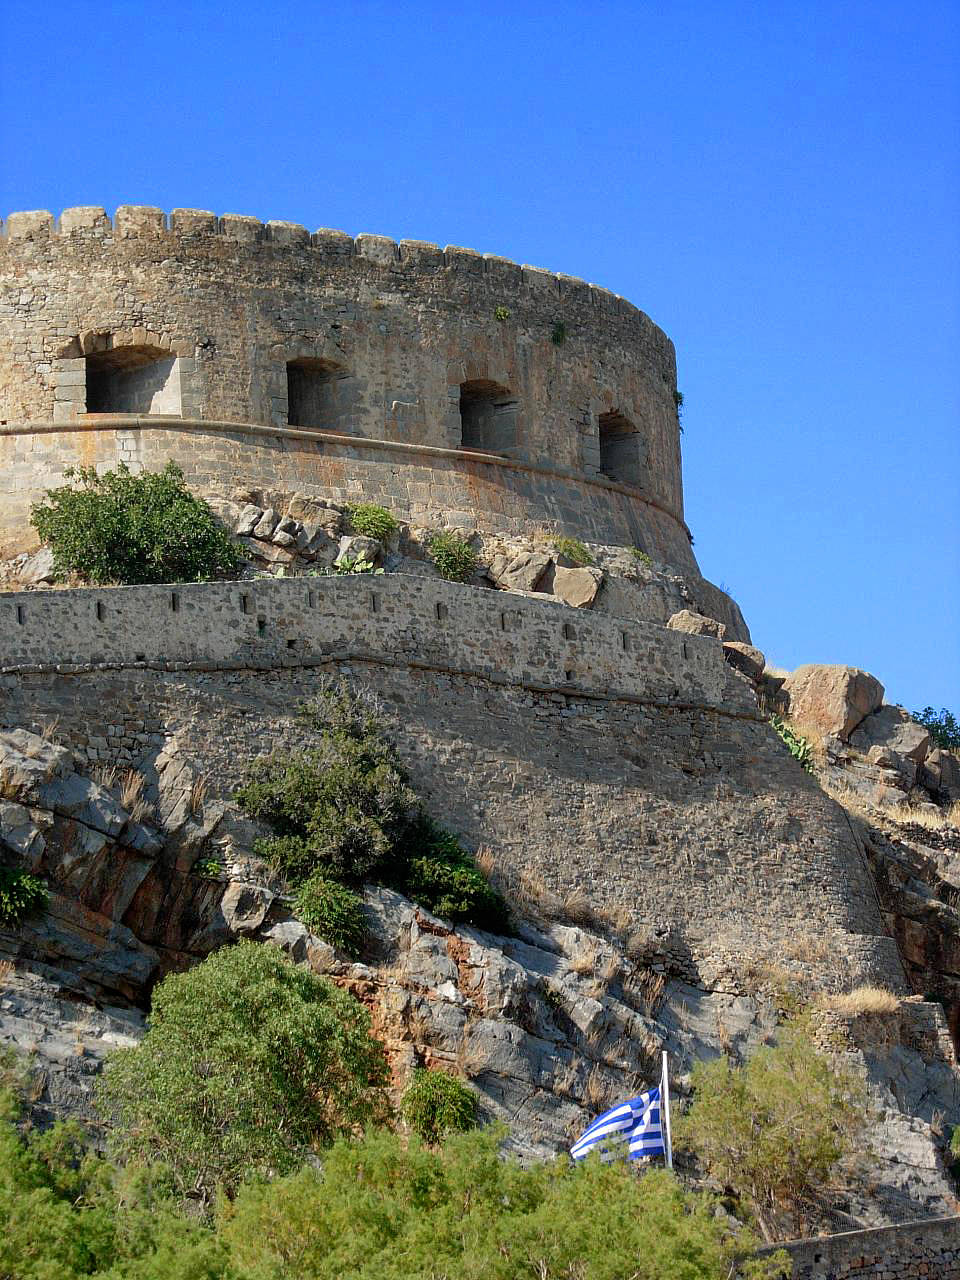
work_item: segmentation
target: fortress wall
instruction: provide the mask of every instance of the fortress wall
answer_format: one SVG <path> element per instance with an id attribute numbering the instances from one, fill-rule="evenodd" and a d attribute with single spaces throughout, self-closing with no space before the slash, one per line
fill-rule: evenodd
<path id="1" fill-rule="evenodd" d="M 649 318 L 623 299 L 585 282 L 465 249 L 323 230 L 310 235 L 303 227 L 224 215 L 124 207 L 110 220 L 98 209 L 66 210 L 56 225 L 49 214 L 10 214 L 0 241 L 0 424 L 76 421 L 88 408 L 90 374 L 107 379 L 116 352 L 175 360 L 180 412 L 187 417 L 275 426 L 290 426 L 287 362 L 300 362 L 299 378 L 330 374 L 307 391 L 296 381 L 293 414 L 324 414 L 324 420 L 291 425 L 336 429 L 350 435 L 448 448 L 461 446 L 461 385 L 468 381 L 516 405 L 497 415 L 497 447 L 508 455 L 589 475 L 600 470 L 600 417 L 619 414 L 633 425 L 637 468 L 631 484 L 683 519 L 674 346 Z"/>
<path id="2" fill-rule="evenodd" d="M 869 981 L 907 993 L 895 943 L 887 934 L 870 876 L 842 812 L 793 761 L 767 723 L 716 708 L 580 695 L 575 689 L 536 690 L 478 675 L 419 665 L 403 652 L 363 658 L 342 653 L 318 664 L 268 670 L 245 669 L 157 670 L 141 665 L 121 669 L 0 675 L 0 727 L 57 725 L 56 732 L 85 760 L 126 766 L 151 761 L 161 747 L 174 751 L 208 779 L 208 801 L 230 797 L 256 755 L 309 748 L 316 739 L 295 717 L 296 708 L 335 676 L 379 698 L 378 716 L 430 812 L 472 848 L 489 847 L 506 881 L 523 873 L 534 887 L 564 895 L 578 888 L 596 908 L 624 914 L 623 927 L 649 937 L 672 971 L 725 990 L 760 956 L 770 963 L 771 981 L 811 935 L 825 943 L 817 979 L 847 988 Z"/>
<path id="3" fill-rule="evenodd" d="M 0 594 L 0 670 L 133 665 L 263 668 L 308 665 L 332 656 L 381 658 L 481 676 L 495 683 L 721 707 L 738 714 L 756 716 L 755 701 L 746 684 L 731 674 L 716 640 L 598 614 L 574 613 L 563 605 L 443 582 L 393 574 L 306 578 Z"/>
<path id="4" fill-rule="evenodd" d="M 796 1242 L 784 1246 L 790 1256 L 793 1280 L 960 1280 L 960 1217 L 907 1223 Z"/>
<path id="5" fill-rule="evenodd" d="M 508 533 L 525 532 L 538 525 L 592 541 L 637 546 L 658 560 L 699 578 L 686 530 L 667 512 L 620 485 L 528 463 L 383 441 L 351 441 L 341 436 L 208 422 L 168 422 L 155 418 L 92 418 L 81 425 L 39 429 L 0 427 L 0 559 L 37 544 L 29 523 L 31 504 L 41 499 L 45 490 L 64 483 L 67 468 L 82 466 L 113 467 L 120 462 L 157 471 L 170 459 L 181 465 L 190 486 L 203 492 L 246 487 L 299 491 L 341 502 L 364 500 L 382 503 L 404 519 L 431 525 L 452 519 Z"/>

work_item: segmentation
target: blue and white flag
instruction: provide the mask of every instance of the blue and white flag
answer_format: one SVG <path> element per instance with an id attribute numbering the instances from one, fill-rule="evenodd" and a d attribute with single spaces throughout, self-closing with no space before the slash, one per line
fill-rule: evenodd
<path id="1" fill-rule="evenodd" d="M 644 1093 L 609 1110 L 598 1117 L 571 1148 L 571 1157 L 577 1161 L 596 1149 L 602 1159 L 607 1160 L 620 1156 L 636 1159 L 665 1154 L 667 1150 L 661 1118 L 661 1086 L 657 1086 Z"/>

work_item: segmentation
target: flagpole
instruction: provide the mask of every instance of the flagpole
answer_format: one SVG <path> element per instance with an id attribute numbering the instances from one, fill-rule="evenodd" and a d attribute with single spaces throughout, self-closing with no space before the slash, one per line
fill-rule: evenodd
<path id="1" fill-rule="evenodd" d="M 673 1165 L 669 1087 L 668 1064 L 668 1053 L 663 1050 L 662 1059 L 661 1104 L 663 1108 L 666 1168 L 672 1169 Z"/>

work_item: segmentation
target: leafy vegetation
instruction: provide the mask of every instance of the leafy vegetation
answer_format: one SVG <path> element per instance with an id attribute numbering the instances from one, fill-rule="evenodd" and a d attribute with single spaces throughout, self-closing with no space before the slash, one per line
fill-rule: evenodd
<path id="1" fill-rule="evenodd" d="M 630 551 L 633 558 L 646 568 L 652 567 L 652 559 L 649 554 L 635 546 L 631 546 Z"/>
<path id="2" fill-rule="evenodd" d="M 592 564 L 594 560 L 593 556 L 583 542 L 576 538 L 564 535 L 556 537 L 553 541 L 553 546 L 558 553 L 570 560 L 577 566 L 584 566 Z"/>
<path id="3" fill-rule="evenodd" d="M 340 1138 L 324 1151 L 322 1170 L 307 1164 L 287 1174 L 244 1182 L 234 1199 L 222 1197 L 204 1217 L 185 1211 L 168 1170 L 159 1165 L 117 1167 L 103 1158 L 85 1153 L 77 1126 L 59 1124 L 45 1134 L 17 1129 L 17 1106 L 8 1092 L 0 1108 L 0 1273 L 11 1280 L 254 1280 L 476 1280 L 614 1280 L 709 1280 L 732 1274 L 734 1263 L 758 1244 L 750 1232 L 735 1232 L 710 1197 L 683 1192 L 670 1174 L 656 1169 L 639 1178 L 625 1165 L 591 1161 L 577 1168 L 565 1160 L 524 1169 L 514 1160 L 499 1158 L 503 1131 L 492 1129 L 457 1134 L 435 1149 L 384 1131 L 370 1131 L 360 1140 Z M 784 1257 L 742 1261 L 743 1280 L 769 1280 L 787 1273 Z"/>
<path id="4" fill-rule="evenodd" d="M 381 733 L 374 711 L 342 687 L 328 689 L 300 713 L 320 737 L 316 749 L 297 753 L 279 753 L 256 762 L 236 797 L 245 812 L 272 827 L 275 835 L 256 841 L 255 850 L 298 887 L 296 901 L 302 908 L 319 912 L 324 880 L 354 887 L 366 881 L 385 883 L 415 898 L 430 910 L 449 919 L 467 921 L 495 931 L 506 931 L 509 921 L 506 905 L 453 835 L 436 825 L 422 810 L 394 748 Z M 337 931 L 348 926 L 348 900 L 342 897 L 331 901 L 325 937 L 338 946 Z M 359 932 L 351 928 L 343 935 L 354 947 L 361 945 Z M 304 882 L 318 875 L 317 894 L 304 890 Z"/>
<path id="5" fill-rule="evenodd" d="M 866 1088 L 854 1073 L 833 1066 L 816 1050 L 801 1027 L 784 1028 L 777 1046 L 760 1048 L 739 1068 L 726 1059 L 695 1063 L 692 1076 L 694 1103 L 675 1123 L 675 1144 L 692 1152 L 707 1174 L 732 1191 L 755 1217 L 766 1239 L 776 1238 L 780 1219 L 786 1218 L 800 1235 L 815 1192 L 825 1185 L 841 1159 L 854 1151 L 868 1119 Z"/>
<path id="6" fill-rule="evenodd" d="M 416 1068 L 401 1101 L 401 1112 L 415 1133 L 425 1142 L 436 1144 L 452 1132 L 465 1132 L 477 1126 L 478 1096 L 454 1076 L 440 1070 Z"/>
<path id="7" fill-rule="evenodd" d="M 100 1086 L 99 1103 L 110 1124 L 112 1154 L 122 1162 L 160 1162 L 169 1170 L 177 1195 L 209 1199 L 218 1188 L 232 1195 L 244 1177 L 273 1175 L 296 1169 L 307 1154 L 357 1126 L 385 1118 L 387 1111 L 383 1090 L 389 1074 L 382 1048 L 369 1034 L 369 1015 L 360 1003 L 327 980 L 292 963 L 279 949 L 249 941 L 218 950 L 190 972 L 168 976 L 154 990 L 149 1030 L 140 1045 L 111 1054 Z"/>
<path id="8" fill-rule="evenodd" d="M 45 884 L 38 878 L 21 869 L 0 866 L 0 927 L 8 928 L 19 924 L 29 915 L 43 911 L 46 907 L 49 899 L 49 892 Z"/>
<path id="9" fill-rule="evenodd" d="M 478 557 L 476 552 L 467 541 L 455 533 L 447 532 L 436 532 L 431 535 L 428 544 L 430 554 L 441 577 L 454 582 L 466 582 L 477 569 Z"/>
<path id="10" fill-rule="evenodd" d="M 913 713 L 913 719 L 926 727 L 939 747 L 946 750 L 960 750 L 960 724 L 954 714 L 944 707 L 939 712 L 935 712 L 933 706 L 926 706 L 921 710 Z"/>
<path id="11" fill-rule="evenodd" d="M 510 927 L 508 908 L 502 896 L 494 889 L 473 860 L 463 849 L 456 837 L 422 814 L 412 828 L 407 843 L 408 854 L 396 886 L 436 915 L 452 921 L 464 921 L 497 933 L 507 933 Z"/>
<path id="12" fill-rule="evenodd" d="M 494 310 L 494 318 L 499 322 L 506 322 L 510 317 L 510 310 L 504 305 L 497 305 Z"/>
<path id="13" fill-rule="evenodd" d="M 813 773 L 813 751 L 807 739 L 800 734 L 779 715 L 772 715 L 770 719 L 770 723 L 787 748 L 791 755 L 802 767 L 807 773 Z"/>
<path id="14" fill-rule="evenodd" d="M 348 510 L 352 527 L 357 534 L 384 541 L 399 529 L 399 522 L 389 510 L 381 505 L 369 503 L 360 503 L 349 506 Z"/>
<path id="15" fill-rule="evenodd" d="M 314 871 L 298 888 L 295 895 L 295 908 L 298 918 L 317 935 L 340 949 L 353 958 L 357 958 L 361 953 L 367 932 L 362 901 L 358 895 L 342 883 Z"/>
<path id="16" fill-rule="evenodd" d="M 187 490 L 181 469 L 170 461 L 161 472 L 133 474 L 125 464 L 99 475 L 93 467 L 84 467 L 64 473 L 78 481 L 79 487 L 65 486 L 47 491 L 45 501 L 32 506 L 31 522 L 38 534 L 52 549 L 57 574 L 73 573 L 88 582 L 124 584 L 199 581 L 237 573 L 244 560 L 237 546 L 217 521 L 209 506 Z"/>

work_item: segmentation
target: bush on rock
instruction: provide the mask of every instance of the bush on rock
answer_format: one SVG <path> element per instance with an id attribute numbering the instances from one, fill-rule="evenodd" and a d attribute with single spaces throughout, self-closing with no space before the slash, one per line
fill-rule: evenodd
<path id="1" fill-rule="evenodd" d="M 125 464 L 99 475 L 93 466 L 66 471 L 68 478 L 76 477 L 79 487 L 69 485 L 47 491 L 45 501 L 32 506 L 31 522 L 40 537 L 53 551 L 55 571 L 62 576 L 72 573 L 89 582 L 129 584 L 199 581 L 236 574 L 244 561 L 240 551 L 207 504 L 187 490 L 181 469 L 170 461 L 161 472 L 133 474 Z"/>

